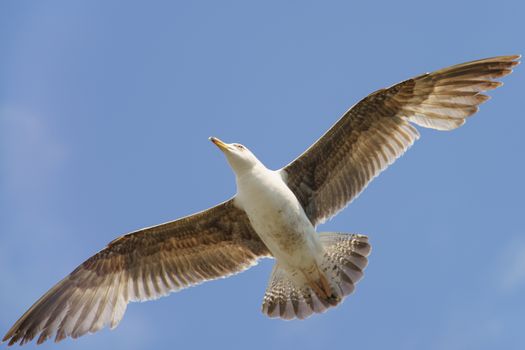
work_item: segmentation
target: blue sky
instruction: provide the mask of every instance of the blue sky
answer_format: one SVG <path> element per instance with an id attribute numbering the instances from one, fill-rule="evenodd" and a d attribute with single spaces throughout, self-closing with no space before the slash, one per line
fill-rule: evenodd
<path id="1" fill-rule="evenodd" d="M 136 229 L 171 220 L 214 205 L 236 193 L 234 178 L 221 153 L 206 139 L 212 135 L 248 145 L 268 167 L 279 168 L 294 158 L 331 126 L 347 108 L 372 91 L 421 73 L 470 60 L 503 54 L 525 53 L 523 21 L 523 1 L 408 1 L 382 2 L 332 1 L 196 2 L 158 1 L 18 1 L 3 1 L 0 8 L 0 326 L 1 334 L 47 289 L 116 236 Z M 39 349 L 145 349 L 199 348 L 266 349 L 270 347 L 384 349 L 523 349 L 525 342 L 525 257 L 523 131 L 525 127 L 525 67 L 520 67 L 464 127 L 449 133 L 425 130 L 413 149 L 376 179 L 354 203 L 319 230 L 367 233 L 374 248 L 364 280 L 341 307 L 302 322 L 286 322 L 264 318 L 259 309 L 273 261 L 267 259 L 243 274 L 185 290 L 154 302 L 131 304 L 118 329 L 56 344 L 46 343 Z"/>

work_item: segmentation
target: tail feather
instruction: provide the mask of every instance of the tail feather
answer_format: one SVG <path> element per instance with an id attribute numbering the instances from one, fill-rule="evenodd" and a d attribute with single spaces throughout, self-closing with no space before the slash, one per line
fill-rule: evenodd
<path id="1" fill-rule="evenodd" d="M 296 318 L 301 319 L 307 318 L 314 313 L 321 313 L 338 304 L 348 295 L 354 291 L 355 285 L 363 276 L 363 271 L 368 263 L 367 258 L 371 249 L 366 236 L 353 234 L 329 233 L 320 233 L 320 239 L 325 249 L 322 263 L 318 267 L 320 277 L 318 281 L 307 280 L 300 282 L 295 278 L 277 262 L 273 268 L 268 286 L 263 301 L 262 312 L 272 318 L 292 319 Z"/>
<path id="2" fill-rule="evenodd" d="M 272 318 L 282 318 L 288 320 L 295 318 L 303 319 L 308 317 L 314 312 L 320 312 L 324 311 L 325 307 L 318 299 L 310 288 L 305 285 L 298 288 L 293 281 L 292 277 L 276 262 L 272 271 L 268 288 L 265 294 L 262 310 L 265 314 Z"/>

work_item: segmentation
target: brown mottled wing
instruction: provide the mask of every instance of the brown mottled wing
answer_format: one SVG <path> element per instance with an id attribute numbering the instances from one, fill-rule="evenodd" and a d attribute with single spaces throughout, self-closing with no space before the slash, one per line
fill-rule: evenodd
<path id="1" fill-rule="evenodd" d="M 127 234 L 111 242 L 106 248 L 87 260 L 45 294 L 20 318 L 4 337 L 3 341 L 9 340 L 9 345 L 19 342 L 23 344 L 30 341 L 39 334 L 38 343 L 43 342 L 56 333 L 55 341 L 59 341 L 68 336 L 75 338 L 90 332 L 95 332 L 108 324 L 112 329 L 120 322 L 128 302 L 158 298 L 171 292 L 209 280 L 228 276 L 242 271 L 254 265 L 260 257 L 269 256 L 269 252 L 252 228 L 245 213 L 233 205 L 233 199 L 203 212 L 168 223 Z"/>
<path id="2" fill-rule="evenodd" d="M 490 58 L 461 64 L 416 77 L 373 93 L 348 110 L 335 125 L 303 154 L 280 171 L 288 185 L 298 198 L 310 220 L 315 225 L 322 223 L 342 209 L 360 193 L 371 180 L 406 151 L 420 135 L 411 122 L 419 126 L 441 130 L 452 130 L 464 124 L 466 118 L 477 112 L 479 105 L 489 98 L 481 92 L 497 88 L 502 84 L 493 80 L 510 74 L 520 56 L 516 55 Z"/>

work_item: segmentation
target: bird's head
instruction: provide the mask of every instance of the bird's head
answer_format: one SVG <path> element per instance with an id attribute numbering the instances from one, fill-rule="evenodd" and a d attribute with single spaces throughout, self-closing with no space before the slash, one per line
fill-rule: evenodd
<path id="1" fill-rule="evenodd" d="M 236 175 L 240 175 L 252 169 L 257 166 L 261 165 L 260 161 L 256 158 L 254 154 L 246 147 L 240 144 L 236 143 L 232 143 L 228 144 L 215 137 L 208 138 L 224 153 L 230 165 L 236 174 Z"/>

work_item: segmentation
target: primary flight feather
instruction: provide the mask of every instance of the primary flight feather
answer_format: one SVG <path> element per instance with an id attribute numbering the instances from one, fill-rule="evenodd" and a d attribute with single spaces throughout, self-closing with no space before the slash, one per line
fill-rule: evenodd
<path id="1" fill-rule="evenodd" d="M 374 92 L 349 109 L 332 128 L 298 158 L 280 170 L 269 170 L 243 145 L 225 143 L 216 138 L 210 138 L 224 153 L 236 176 L 237 194 L 231 199 L 205 211 L 171 222 L 133 232 L 115 239 L 104 249 L 87 260 L 40 298 L 12 327 L 3 338 L 9 345 L 26 343 L 38 336 L 37 344 L 53 336 L 59 341 L 69 336 L 74 338 L 107 326 L 114 327 L 118 325 L 129 302 L 152 299 L 205 281 L 235 274 L 255 265 L 261 257 L 272 257 L 276 260 L 263 301 L 263 312 L 269 316 L 287 319 L 304 318 L 339 304 L 354 288 L 363 275 L 370 249 L 367 237 L 362 235 L 324 232 L 316 234 L 315 227 L 337 213 L 355 198 L 371 180 L 406 151 L 420 135 L 414 125 L 440 130 L 452 130 L 464 124 L 467 118 L 477 112 L 479 105 L 489 98 L 481 93 L 502 85 L 495 80 L 511 73 L 520 55 L 496 57 L 465 63 L 415 77 L 388 88 Z"/>

